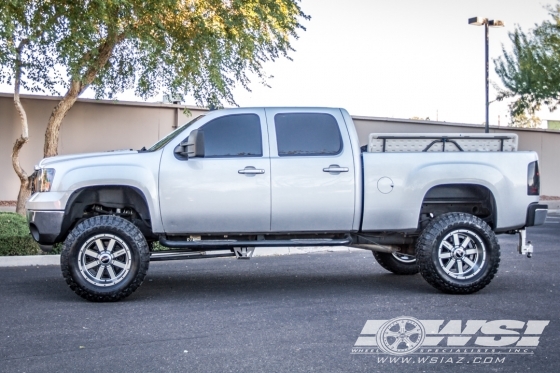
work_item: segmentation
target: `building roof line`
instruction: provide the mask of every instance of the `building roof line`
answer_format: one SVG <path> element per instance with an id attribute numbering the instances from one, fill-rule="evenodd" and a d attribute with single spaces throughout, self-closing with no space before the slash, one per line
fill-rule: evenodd
<path id="1" fill-rule="evenodd" d="M 76 102 L 81 102 L 88 103 L 106 105 L 115 105 L 143 107 L 152 107 L 173 108 L 195 110 L 201 110 L 206 111 L 209 109 L 192 105 L 172 104 L 157 102 L 124 101 L 120 100 L 104 100 L 84 98 L 78 98 Z M 19 96 L 23 99 L 30 99 L 52 101 L 61 101 L 62 96 L 33 95 L 33 94 L 22 94 Z M 0 97 L 13 97 L 13 93 L 8 93 L 0 92 Z"/>
<path id="2" fill-rule="evenodd" d="M 189 110 L 208 111 L 209 109 L 193 105 L 171 104 L 156 102 L 126 101 L 116 100 L 103 100 L 84 98 L 78 98 L 76 102 L 105 105 L 127 106 L 140 107 L 153 107 Z M 368 116 L 352 115 L 352 119 L 361 120 L 387 122 L 394 122 L 415 124 L 422 125 L 432 125 L 454 127 L 469 127 L 483 130 L 485 125 L 479 124 L 475 124 L 448 122 L 425 120 L 408 119 Z M 502 126 L 494 126 L 490 125 L 490 130 L 495 131 L 516 131 L 539 132 L 551 133 L 556 134 L 560 134 L 560 130 L 534 128 L 530 128 Z M 23 94 L 19 96 L 23 99 L 30 99 L 54 101 L 60 101 L 63 96 L 34 95 L 32 94 Z M 0 97 L 13 97 L 13 93 L 8 93 L 0 92 Z"/>

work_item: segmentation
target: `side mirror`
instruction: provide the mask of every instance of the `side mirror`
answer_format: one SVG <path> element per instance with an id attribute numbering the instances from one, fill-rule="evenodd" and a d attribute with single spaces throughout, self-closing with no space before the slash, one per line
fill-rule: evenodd
<path id="1" fill-rule="evenodd" d="M 174 150 L 174 153 L 178 156 L 182 158 L 187 158 L 204 157 L 204 132 L 197 130 L 193 130 L 187 139 L 179 144 Z"/>

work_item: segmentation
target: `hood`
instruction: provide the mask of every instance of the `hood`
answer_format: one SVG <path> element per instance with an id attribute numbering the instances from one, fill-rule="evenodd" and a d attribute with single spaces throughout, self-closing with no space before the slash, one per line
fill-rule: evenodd
<path id="1" fill-rule="evenodd" d="M 138 151 L 134 150 L 117 150 L 113 151 L 102 152 L 92 153 L 88 153 L 76 154 L 57 156 L 45 158 L 39 163 L 39 167 L 51 167 L 63 162 L 85 160 L 96 158 L 112 157 L 116 157 L 124 155 L 128 155 L 138 153 Z"/>

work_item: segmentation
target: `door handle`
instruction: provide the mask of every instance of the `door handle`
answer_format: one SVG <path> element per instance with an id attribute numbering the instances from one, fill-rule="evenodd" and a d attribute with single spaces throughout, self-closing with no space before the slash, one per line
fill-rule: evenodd
<path id="1" fill-rule="evenodd" d="M 348 167 L 339 167 L 341 166 L 334 164 L 336 165 L 331 165 L 327 168 L 323 168 L 323 172 L 330 172 L 335 173 L 346 172 L 350 171 Z"/>
<path id="2" fill-rule="evenodd" d="M 238 171 L 239 174 L 264 174 L 266 170 L 262 169 L 257 169 L 251 166 L 248 166 L 243 169 Z"/>

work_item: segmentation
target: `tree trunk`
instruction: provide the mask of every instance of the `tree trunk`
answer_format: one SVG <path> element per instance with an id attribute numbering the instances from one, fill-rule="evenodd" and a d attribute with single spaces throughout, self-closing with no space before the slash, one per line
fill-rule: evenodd
<path id="1" fill-rule="evenodd" d="M 69 89 L 61 101 L 54 108 L 49 119 L 45 134 L 44 151 L 44 158 L 58 155 L 59 135 L 62 122 L 67 113 L 75 103 L 77 99 L 87 88 L 92 83 L 100 69 L 105 66 L 112 54 L 115 46 L 125 38 L 125 33 L 111 36 L 98 48 L 96 58 L 89 66 L 89 67 L 82 77 L 78 79 L 74 78 L 71 79 Z M 85 63 L 89 62 L 92 54 L 88 52 L 84 55 L 82 59 Z"/>
<path id="2" fill-rule="evenodd" d="M 20 138 L 18 138 L 14 144 L 12 155 L 12 165 L 17 175 L 20 180 L 20 189 L 18 195 L 16 207 L 16 212 L 21 215 L 25 216 L 25 205 L 30 194 L 29 182 L 29 178 L 25 171 L 21 168 L 19 160 L 19 153 L 24 144 L 28 143 L 28 137 L 26 131 L 21 131 L 25 133 L 25 138 L 23 134 Z M 19 113 L 23 113 L 23 116 L 25 119 L 22 119 L 22 129 L 27 126 L 27 121 L 25 115 L 25 111 Z M 19 102 L 19 94 L 17 99 Z M 24 121 L 25 125 L 23 123 Z"/>
<path id="3" fill-rule="evenodd" d="M 29 182 L 28 178 L 25 182 L 20 183 L 20 187 L 17 200 L 16 207 L 16 213 L 17 213 L 24 216 L 26 215 L 26 208 L 25 208 L 27 200 L 28 200 L 31 193 Z"/>
<path id="4" fill-rule="evenodd" d="M 23 39 L 19 44 L 16 50 L 16 54 L 14 84 L 14 104 L 19 115 L 21 126 L 21 135 L 14 144 L 12 154 L 12 165 L 20 181 L 20 189 L 18 196 L 16 207 L 16 212 L 21 215 L 25 215 L 25 204 L 30 194 L 29 185 L 29 178 L 27 174 L 20 165 L 19 158 L 20 149 L 29 141 L 28 124 L 26 113 L 21 103 L 20 98 L 21 72 L 21 52 L 24 47 L 28 43 L 28 39 Z"/>
<path id="5" fill-rule="evenodd" d="M 79 81 L 71 80 L 70 87 L 63 99 L 55 106 L 48 121 L 47 128 L 45 133 L 44 152 L 44 158 L 49 157 L 56 156 L 58 152 L 59 137 L 62 121 L 81 93 L 83 92 L 82 85 Z"/>

